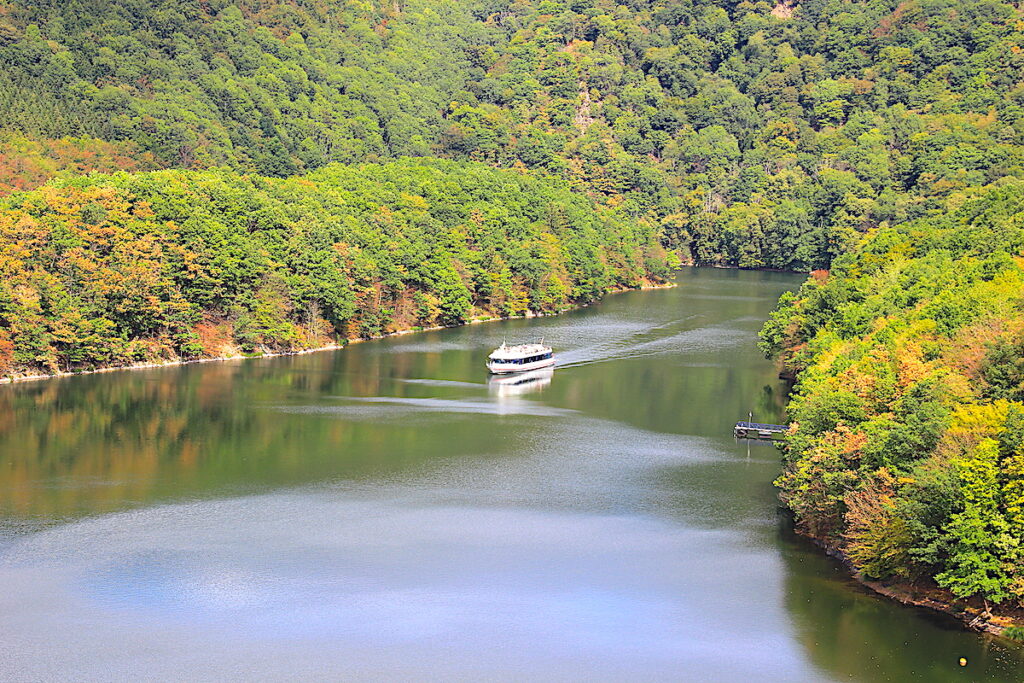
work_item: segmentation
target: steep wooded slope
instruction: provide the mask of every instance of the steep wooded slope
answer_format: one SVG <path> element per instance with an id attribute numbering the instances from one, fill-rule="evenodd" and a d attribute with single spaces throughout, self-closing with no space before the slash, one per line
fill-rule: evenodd
<path id="1" fill-rule="evenodd" d="M 27 187 L 58 169 L 110 168 L 129 159 L 136 168 L 220 166 L 282 177 L 334 162 L 371 162 L 407 154 L 440 156 L 555 172 L 601 201 L 660 222 L 665 244 L 693 262 L 801 269 L 823 267 L 868 229 L 940 213 L 948 197 L 1007 175 L 1021 176 L 1024 141 L 1024 17 L 1016 4 L 991 0 L 813 1 L 786 3 L 635 0 L 620 4 L 599 1 L 415 0 L 360 3 L 320 0 L 179 3 L 155 0 L 6 1 L 0 5 L 0 118 L 8 139 L 0 154 L 0 182 Z"/>

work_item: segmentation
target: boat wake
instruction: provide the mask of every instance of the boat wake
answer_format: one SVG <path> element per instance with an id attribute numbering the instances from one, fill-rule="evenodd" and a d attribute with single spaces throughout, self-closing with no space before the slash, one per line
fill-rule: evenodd
<path id="1" fill-rule="evenodd" d="M 678 354 L 681 348 L 686 350 L 684 356 L 711 352 L 726 347 L 749 343 L 749 333 L 743 330 L 722 326 L 686 329 L 665 336 L 655 335 L 657 331 L 670 329 L 685 321 L 677 321 L 670 324 L 653 328 L 607 344 L 597 344 L 567 351 L 560 354 L 559 367 L 565 368 L 582 366 L 605 362 L 647 357 L 670 353 Z"/>

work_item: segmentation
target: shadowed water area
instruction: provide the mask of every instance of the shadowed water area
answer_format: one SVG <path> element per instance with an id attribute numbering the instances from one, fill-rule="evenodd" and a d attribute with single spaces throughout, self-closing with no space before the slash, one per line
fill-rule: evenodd
<path id="1" fill-rule="evenodd" d="M 852 583 L 838 565 L 790 534 L 771 485 L 781 466 L 774 447 L 734 441 L 730 430 L 736 419 L 783 420 L 784 387 L 756 350 L 756 332 L 780 293 L 800 284 L 796 275 L 688 269 L 675 289 L 623 294 L 561 317 L 485 324 L 358 344 L 339 352 L 92 375 L 0 388 L 0 680 L 234 680 L 255 679 L 877 681 L 1020 681 L 1024 676 L 1022 649 L 963 630 L 940 616 L 886 602 Z M 482 363 L 493 346 L 542 338 L 557 350 L 559 368 L 519 383 L 490 382 Z"/>

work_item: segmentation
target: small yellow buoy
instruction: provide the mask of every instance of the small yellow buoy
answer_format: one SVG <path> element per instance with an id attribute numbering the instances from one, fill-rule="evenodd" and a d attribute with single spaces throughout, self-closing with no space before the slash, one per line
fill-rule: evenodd
<path id="1" fill-rule="evenodd" d="M 962 668 L 963 667 L 967 665 L 967 659 L 963 657 L 962 656 L 959 660 L 959 664 Z"/>

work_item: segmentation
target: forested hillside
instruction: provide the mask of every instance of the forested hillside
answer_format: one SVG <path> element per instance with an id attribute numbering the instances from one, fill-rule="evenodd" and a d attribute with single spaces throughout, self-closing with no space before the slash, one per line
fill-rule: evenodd
<path id="1" fill-rule="evenodd" d="M 317 347 L 341 337 L 363 337 L 419 326 L 459 324 L 475 316 L 502 316 L 559 310 L 570 304 L 591 301 L 613 289 L 637 286 L 667 274 L 667 258 L 654 227 L 625 217 L 622 211 L 599 207 L 561 182 L 466 162 L 410 160 L 383 165 L 329 166 L 303 177 L 276 179 L 217 171 L 171 171 L 93 176 L 64 180 L 0 200 L 0 374 L 65 371 L 140 362 Z"/>
<path id="2" fill-rule="evenodd" d="M 404 155 L 432 155 L 559 174 L 601 202 L 659 223 L 665 244 L 693 262 L 796 269 L 823 268 L 866 230 L 939 214 L 957 194 L 1008 175 L 1021 176 L 1024 145 L 1024 14 L 1014 3 L 989 0 L 738 2 L 635 0 L 619 4 L 598 0 L 206 1 L 0 0 L 0 184 L 9 189 L 33 186 L 59 170 L 223 167 L 284 177 L 333 163 L 375 162 Z"/>
<path id="3" fill-rule="evenodd" d="M 786 296 L 761 335 L 768 352 L 782 352 L 788 366 L 799 373 L 798 387 L 788 410 L 795 426 L 785 448 L 785 470 L 777 483 L 803 531 L 843 551 L 868 578 L 935 583 L 960 597 L 984 599 L 985 604 L 1024 605 L 1024 181 L 1004 180 L 969 198 L 950 202 L 946 215 L 876 231 L 852 253 L 837 259 L 830 273 L 816 273 L 796 296 Z"/>

